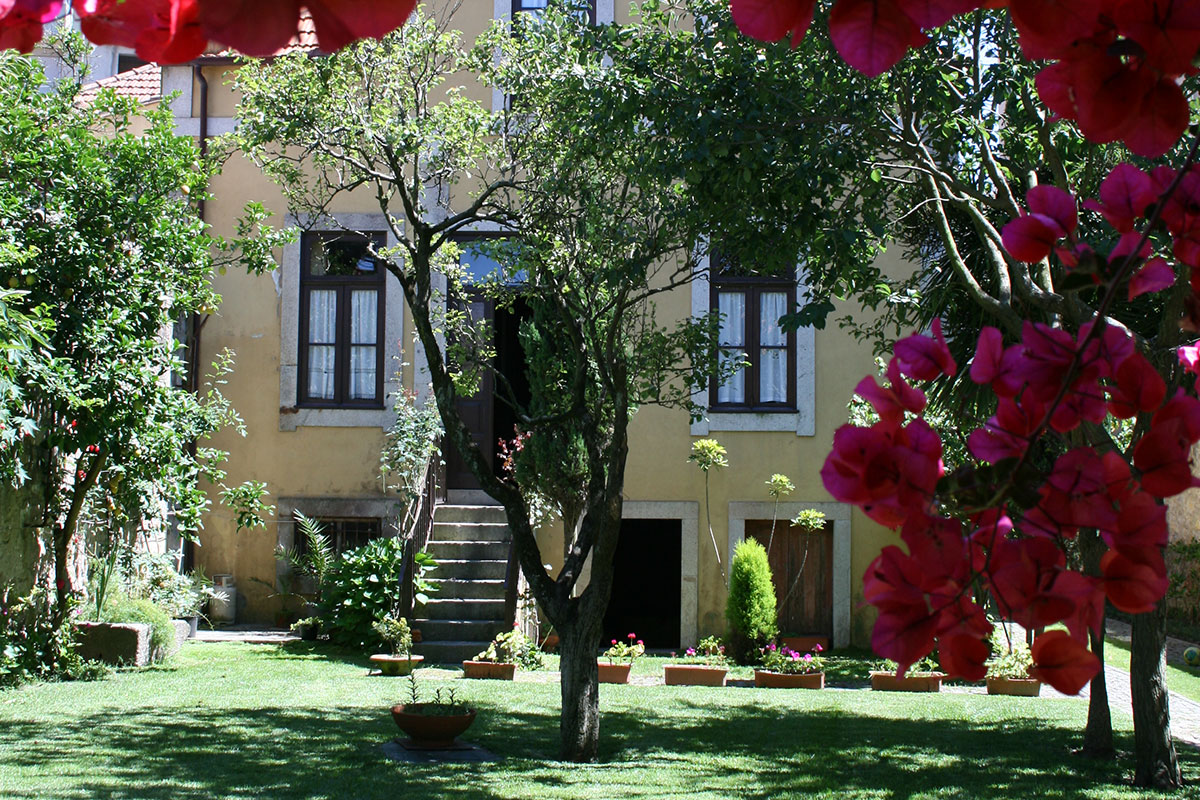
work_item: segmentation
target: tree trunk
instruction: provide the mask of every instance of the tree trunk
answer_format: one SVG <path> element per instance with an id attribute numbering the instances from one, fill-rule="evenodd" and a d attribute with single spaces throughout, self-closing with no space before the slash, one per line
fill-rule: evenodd
<path id="1" fill-rule="evenodd" d="M 1092 651 L 1101 662 L 1101 668 L 1090 684 L 1088 716 L 1081 754 L 1095 758 L 1108 758 L 1114 754 L 1111 714 L 1107 690 L 1103 651 L 1105 618 L 1102 614 L 1100 625 L 1100 634 L 1088 632 Z"/>
<path id="2" fill-rule="evenodd" d="M 569 625 L 559 626 L 561 663 L 561 678 L 560 757 L 565 761 L 584 762 L 596 761 L 598 754 L 600 720 L 599 709 L 597 655 L 600 648 L 601 630 L 600 619 L 578 620 Z"/>
<path id="3" fill-rule="evenodd" d="M 0 587 L 10 587 L 12 597 L 24 597 L 37 584 L 43 571 L 49 564 L 44 561 L 48 547 L 41 534 L 41 529 L 35 526 L 30 512 L 41 512 L 40 504 L 30 502 L 41 495 L 41 485 L 28 483 L 20 487 L 14 487 L 5 482 L 0 482 Z"/>
<path id="4" fill-rule="evenodd" d="M 1135 786 L 1159 789 L 1179 789 L 1182 785 L 1182 777 L 1170 730 L 1168 697 L 1165 681 L 1166 612 L 1164 600 L 1160 602 L 1154 611 L 1133 616 L 1132 629 L 1131 682 L 1132 707 L 1135 733 Z"/>
<path id="5" fill-rule="evenodd" d="M 1103 650 L 1106 617 L 1102 606 L 1099 627 L 1100 633 L 1089 632 L 1091 650 L 1101 662 L 1101 668 L 1090 684 L 1088 716 L 1081 753 L 1090 757 L 1100 758 L 1111 757 L 1114 752 L 1111 713 L 1107 689 Z M 1108 547 L 1094 529 L 1080 533 L 1079 540 L 1085 574 L 1101 577 L 1100 561 Z"/>

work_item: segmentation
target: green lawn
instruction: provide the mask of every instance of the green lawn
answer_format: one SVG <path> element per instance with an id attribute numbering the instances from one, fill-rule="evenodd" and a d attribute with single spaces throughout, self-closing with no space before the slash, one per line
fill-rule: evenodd
<path id="1" fill-rule="evenodd" d="M 1120 798 L 1141 796 L 1126 786 L 1131 766 L 1127 752 L 1116 762 L 1092 762 L 1069 754 L 1085 721 L 1086 704 L 1077 700 L 1029 700 L 958 694 L 910 695 L 839 690 L 807 691 L 601 686 L 603 763 L 581 767 L 556 763 L 558 684 L 460 681 L 454 671 L 421 670 L 421 681 L 428 690 L 454 682 L 481 714 L 467 737 L 505 758 L 499 764 L 401 765 L 383 758 L 379 746 L 397 733 L 385 709 L 403 695 L 404 679 L 366 676 L 365 659 L 304 643 L 285 647 L 191 644 L 170 665 L 89 684 L 42 684 L 0 694 L 0 798 L 117 798 L 207 800 L 218 798 L 439 798 L 448 797 L 743 798 L 808 797 L 869 798 Z M 1128 720 L 1118 718 L 1118 746 L 1127 751 L 1131 745 Z M 1185 770 L 1194 776 L 1200 768 L 1199 755 L 1184 747 Z"/>
<path id="2" fill-rule="evenodd" d="M 1200 668 L 1193 668 L 1180 664 L 1168 663 L 1166 670 L 1166 677 L 1168 689 L 1194 701 L 1200 702 Z M 1106 664 L 1128 671 L 1130 664 L 1130 655 L 1129 644 L 1120 640 L 1106 639 L 1104 657 Z"/>

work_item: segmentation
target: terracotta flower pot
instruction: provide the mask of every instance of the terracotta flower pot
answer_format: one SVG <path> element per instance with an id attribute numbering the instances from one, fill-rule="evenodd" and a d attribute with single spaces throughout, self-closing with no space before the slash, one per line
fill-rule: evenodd
<path id="1" fill-rule="evenodd" d="M 630 663 L 610 663 L 598 660 L 599 679 L 599 683 L 627 684 L 632 664 Z"/>
<path id="2" fill-rule="evenodd" d="M 376 654 L 370 656 L 370 661 L 383 675 L 394 676 L 400 676 L 409 675 L 413 669 L 419 667 L 425 656 L 420 655 L 407 655 Z"/>
<path id="3" fill-rule="evenodd" d="M 470 661 L 462 662 L 464 678 L 477 679 L 514 680 L 517 665 L 513 663 Z"/>
<path id="4" fill-rule="evenodd" d="M 664 667 L 664 683 L 669 686 L 689 685 L 696 686 L 724 686 L 728 669 L 722 667 L 703 665 L 689 665 L 669 664 Z"/>
<path id="5" fill-rule="evenodd" d="M 551 633 L 547 635 L 541 646 L 542 650 L 549 653 L 552 653 L 556 651 L 558 647 L 560 639 L 559 635 Z"/>
<path id="6" fill-rule="evenodd" d="M 825 675 L 824 671 L 799 674 L 782 673 L 755 669 L 755 686 L 761 688 L 785 688 L 824 689 Z"/>
<path id="7" fill-rule="evenodd" d="M 986 677 L 988 695 L 1004 695 L 1030 697 L 1039 696 L 1041 683 L 1039 680 L 1030 678 L 1018 678 Z"/>
<path id="8" fill-rule="evenodd" d="M 946 677 L 944 673 L 930 673 L 918 675 L 907 675 L 901 679 L 892 672 L 870 672 L 872 689 L 876 691 L 931 692 L 940 692 L 942 680 Z"/>
<path id="9" fill-rule="evenodd" d="M 449 748 L 454 746 L 456 737 L 468 729 L 475 719 L 476 712 L 473 708 L 458 714 L 428 714 L 424 712 L 437 704 L 427 703 L 395 705 L 390 710 L 395 722 L 402 731 L 409 736 L 414 745 L 428 749 Z"/>

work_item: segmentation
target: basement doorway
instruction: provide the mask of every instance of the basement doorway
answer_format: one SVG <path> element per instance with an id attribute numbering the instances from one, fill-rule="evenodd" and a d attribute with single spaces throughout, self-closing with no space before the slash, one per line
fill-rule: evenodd
<path id="1" fill-rule="evenodd" d="M 612 594 L 604 619 L 602 644 L 606 646 L 613 638 L 624 642 L 629 633 L 634 633 L 651 649 L 679 650 L 681 641 L 681 598 L 682 524 L 680 519 L 627 519 L 622 520 L 620 534 L 614 560 L 614 580 Z"/>

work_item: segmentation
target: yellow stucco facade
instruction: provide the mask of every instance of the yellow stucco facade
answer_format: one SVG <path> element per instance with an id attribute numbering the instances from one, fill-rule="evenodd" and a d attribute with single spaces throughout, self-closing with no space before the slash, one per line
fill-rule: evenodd
<path id="1" fill-rule="evenodd" d="M 713 414 L 697 425 L 684 412 L 644 407 L 633 419 L 625 493 L 626 517 L 679 520 L 681 565 L 665 572 L 679 582 L 681 645 L 724 630 L 725 589 L 706 522 L 703 474 L 687 460 L 693 440 L 716 437 L 728 450 L 729 467 L 712 474 L 710 488 L 712 531 L 725 565 L 748 520 L 771 518 L 765 481 L 774 473 L 788 474 L 797 487 L 779 509 L 784 520 L 805 508 L 819 508 L 833 523 L 833 625 L 835 644 L 866 644 L 872 612 L 862 606 L 861 577 L 867 565 L 894 536 L 849 507 L 835 503 L 822 486 L 819 472 L 857 381 L 874 369 L 871 352 L 832 323 L 824 330 L 797 334 L 797 410 L 786 414 Z M 276 254 L 281 267 L 272 275 L 252 276 L 232 270 L 213 278 L 223 304 L 202 326 L 200 363 L 207 364 L 225 347 L 236 352 L 236 370 L 223 390 L 245 421 L 246 437 L 223 431 L 212 444 L 229 451 L 228 484 L 254 479 L 266 483 L 278 510 L 265 529 L 237 530 L 232 513 L 220 506 L 212 490 L 213 510 L 205 519 L 196 561 L 210 574 L 232 573 L 244 598 L 238 618 L 248 621 L 270 620 L 279 605 L 266 584 L 274 583 L 277 567 L 274 551 L 293 508 L 341 516 L 388 514 L 393 501 L 384 496 L 378 468 L 388 413 L 294 410 L 299 248 L 292 246 Z M 204 112 L 212 136 L 233 129 L 237 99 L 226 82 L 231 65 L 204 66 L 208 109 L 202 108 L 200 84 L 191 66 L 164 68 L 164 90 L 181 93 L 173 103 L 181 133 L 196 135 Z M 275 212 L 275 224 L 286 225 L 286 210 L 278 190 L 240 155 L 234 155 L 214 182 L 205 215 L 218 234 L 231 235 L 243 203 L 257 199 Z M 390 276 L 386 299 L 387 361 L 397 354 L 395 343 L 413 341 L 411 319 Z M 709 308 L 708 286 L 702 281 L 659 299 L 660 320 L 669 321 Z M 512 6 L 507 0 L 465 0 L 454 24 L 470 37 Z M 545 562 L 558 567 L 562 548 L 551 526 L 543 536 Z M 336 210 L 343 214 L 378 213 L 365 196 L 360 207 L 349 201 Z M 905 270 L 897 255 L 888 252 L 882 265 L 889 274 Z M 612 0 L 600 0 L 598 18 L 613 19 Z M 401 381 L 406 388 L 418 389 L 411 366 Z M 494 99 L 477 87 L 469 91 L 488 106 Z M 840 308 L 830 320 L 854 309 Z"/>

